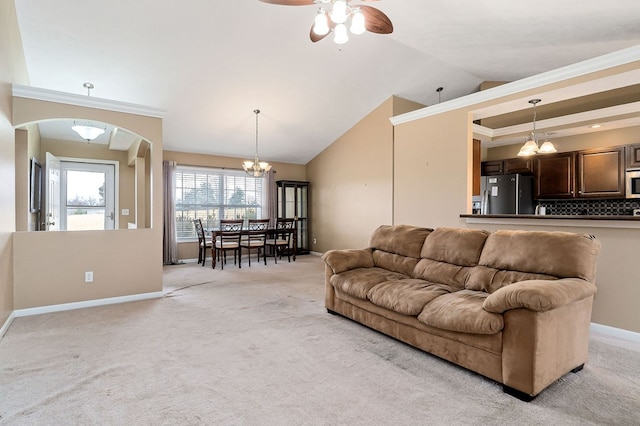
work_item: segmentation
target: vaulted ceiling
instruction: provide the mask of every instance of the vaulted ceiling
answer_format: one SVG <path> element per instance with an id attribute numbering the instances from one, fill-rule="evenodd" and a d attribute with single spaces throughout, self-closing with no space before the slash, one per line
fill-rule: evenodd
<path id="1" fill-rule="evenodd" d="M 338 47 L 329 37 L 314 44 L 309 39 L 309 31 L 318 6 L 279 6 L 252 0 L 170 2 L 165 0 L 71 0 L 59 1 L 15 0 L 31 86 L 85 95 L 84 82 L 95 84 L 92 96 L 165 109 L 164 149 L 240 157 L 253 157 L 255 140 L 255 109 L 260 108 L 260 157 L 267 160 L 305 164 L 392 94 L 427 105 L 456 98 L 477 91 L 482 81 L 513 81 L 621 49 L 640 44 L 640 2 L 633 0 L 541 0 L 534 2 L 459 0 L 455 1 L 387 0 L 367 4 L 380 8 L 393 22 L 395 31 L 390 36 L 368 33 L 352 37 L 348 43 Z"/>

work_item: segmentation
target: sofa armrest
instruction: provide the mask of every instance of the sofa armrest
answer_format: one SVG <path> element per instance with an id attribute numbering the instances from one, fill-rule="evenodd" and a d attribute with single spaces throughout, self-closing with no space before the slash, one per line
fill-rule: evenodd
<path id="1" fill-rule="evenodd" d="M 501 288 L 487 297 L 484 302 L 483 306 L 485 310 L 495 313 L 502 313 L 510 309 L 523 308 L 538 312 L 545 312 L 594 295 L 597 287 L 592 283 L 578 278 L 566 278 L 557 280 L 530 280 L 514 283 Z"/>
<path id="2" fill-rule="evenodd" d="M 370 247 L 366 249 L 358 249 L 332 250 L 328 251 L 323 254 L 322 258 L 328 266 L 332 269 L 335 274 L 358 268 L 374 267 L 373 255 L 373 251 Z"/>

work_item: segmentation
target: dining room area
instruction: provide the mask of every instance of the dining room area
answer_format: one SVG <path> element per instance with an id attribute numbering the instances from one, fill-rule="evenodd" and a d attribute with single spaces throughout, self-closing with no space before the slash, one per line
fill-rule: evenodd
<path id="1" fill-rule="evenodd" d="M 246 171 L 238 167 L 237 159 L 213 156 L 165 151 L 163 165 L 163 265 L 193 263 L 201 266 L 219 270 L 230 268 L 240 270 L 245 268 L 295 262 L 299 255 L 310 254 L 310 182 L 305 180 L 304 168 L 282 163 L 271 163 L 271 169 L 256 173 L 252 170 Z"/>

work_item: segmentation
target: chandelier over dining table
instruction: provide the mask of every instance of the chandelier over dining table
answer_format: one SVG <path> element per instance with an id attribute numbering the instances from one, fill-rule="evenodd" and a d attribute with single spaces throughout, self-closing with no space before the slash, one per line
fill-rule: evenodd
<path id="1" fill-rule="evenodd" d="M 258 155 L 258 116 L 260 113 L 260 109 L 256 109 L 252 112 L 254 112 L 256 117 L 256 121 L 255 152 L 255 156 L 253 161 L 249 160 L 244 161 L 242 165 L 243 168 L 248 175 L 255 177 L 263 177 L 270 170 L 272 166 L 267 162 L 260 161 Z"/>

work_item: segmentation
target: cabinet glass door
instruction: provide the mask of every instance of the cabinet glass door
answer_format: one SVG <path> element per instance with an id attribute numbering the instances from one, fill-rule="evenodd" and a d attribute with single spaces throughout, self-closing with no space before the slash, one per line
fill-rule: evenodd
<path id="1" fill-rule="evenodd" d="M 297 254 L 304 254 L 309 252 L 309 240 L 308 211 L 308 191 L 309 183 L 302 181 L 277 181 L 277 194 L 278 218 L 292 218 L 296 219 L 296 248 Z"/>

